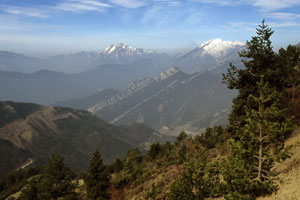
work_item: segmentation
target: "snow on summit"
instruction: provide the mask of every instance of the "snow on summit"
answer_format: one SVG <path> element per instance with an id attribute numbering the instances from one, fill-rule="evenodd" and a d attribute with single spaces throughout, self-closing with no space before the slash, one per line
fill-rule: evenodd
<path id="1" fill-rule="evenodd" d="M 138 48 L 132 47 L 124 43 L 119 43 L 115 45 L 111 45 L 106 48 L 105 49 L 103 53 L 108 55 L 115 54 L 121 54 L 129 56 L 136 55 L 150 54 L 154 52 L 151 51 Z"/>
<path id="2" fill-rule="evenodd" d="M 214 60 L 227 59 L 228 57 L 229 56 L 234 54 L 234 55 L 238 56 L 238 50 L 239 52 L 243 46 L 244 48 L 245 44 L 244 43 L 237 41 L 224 41 L 218 38 L 216 39 L 210 40 L 202 44 L 186 54 L 179 59 L 202 59 L 202 61 L 213 58 Z"/>
<path id="3" fill-rule="evenodd" d="M 102 64 L 107 64 L 111 63 L 116 64 L 128 64 L 134 62 L 135 62 L 146 59 L 151 59 L 158 63 L 162 61 L 163 59 L 167 59 L 168 57 L 167 55 L 158 53 L 140 48 L 136 48 L 128 45 L 124 43 L 118 43 L 109 46 L 104 49 L 104 51 L 98 53 L 98 57 Z"/>
<path id="4" fill-rule="evenodd" d="M 231 42 L 233 41 L 224 41 L 219 38 L 211 40 L 210 40 L 204 43 L 197 48 L 197 49 L 202 50 L 202 55 L 207 54 L 208 54 L 214 57 L 218 57 L 223 56 L 228 53 L 229 50 L 234 49 L 238 47 L 239 48 L 245 45 L 244 43 L 237 41 Z"/>
<path id="5" fill-rule="evenodd" d="M 187 72 L 202 71 L 209 70 L 216 67 L 216 63 L 227 63 L 231 62 L 235 60 L 240 60 L 238 53 L 241 49 L 245 47 L 244 43 L 237 41 L 224 41 L 219 38 L 211 40 L 204 43 L 182 56 L 178 58 L 177 64 L 183 71 Z"/>

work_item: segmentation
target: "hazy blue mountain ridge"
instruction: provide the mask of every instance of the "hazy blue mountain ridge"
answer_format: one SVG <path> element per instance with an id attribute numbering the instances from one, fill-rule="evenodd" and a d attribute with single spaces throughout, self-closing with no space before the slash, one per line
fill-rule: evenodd
<path id="1" fill-rule="evenodd" d="M 87 110 L 108 121 L 115 124 L 129 124 L 137 122 L 146 124 L 156 129 L 161 129 L 177 130 L 181 129 L 198 131 L 210 125 L 224 124 L 227 118 L 227 114 L 230 110 L 231 106 L 231 101 L 236 93 L 227 89 L 225 85 L 221 83 L 221 77 L 208 72 L 199 72 L 191 74 L 187 74 L 172 66 L 169 70 L 160 74 L 160 76 L 150 77 L 135 81 L 124 90 L 106 99 L 101 100 L 90 107 Z M 61 105 L 72 107 L 73 105 L 67 102 L 61 102 Z M 91 97 L 87 97 L 86 102 Z"/>

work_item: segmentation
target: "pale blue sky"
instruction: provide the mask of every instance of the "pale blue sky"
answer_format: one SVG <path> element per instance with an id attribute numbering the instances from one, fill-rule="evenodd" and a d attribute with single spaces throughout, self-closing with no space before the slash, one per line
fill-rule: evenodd
<path id="1" fill-rule="evenodd" d="M 272 38 L 275 48 L 289 44 L 295 44 L 300 42 L 300 0 L 176 0 L 47 0 L 0 0 L 0 49 L 22 53 L 33 56 L 48 56 L 66 52 L 89 51 L 99 51 L 111 44 L 123 42 L 135 47 L 150 49 L 164 52 L 168 52 L 173 49 L 182 49 L 193 48 L 210 39 L 219 38 L 226 40 L 236 40 L 244 42 L 255 34 L 255 28 L 265 18 L 266 22 L 275 32 Z"/>

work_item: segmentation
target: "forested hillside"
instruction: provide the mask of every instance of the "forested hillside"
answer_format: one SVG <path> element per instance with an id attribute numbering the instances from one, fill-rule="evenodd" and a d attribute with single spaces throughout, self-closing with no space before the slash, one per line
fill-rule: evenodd
<path id="1" fill-rule="evenodd" d="M 65 157 L 66 165 L 77 171 L 87 168 L 87 160 L 96 147 L 102 152 L 105 162 L 112 162 L 116 158 L 124 156 L 128 150 L 139 147 L 143 150 L 150 142 L 170 139 L 170 137 L 164 137 L 152 129 L 142 124 L 133 124 L 126 126 L 114 126 L 100 119 L 86 111 L 60 107 L 48 107 L 35 104 L 8 102 L 0 102 L 0 132 L 1 164 L 0 173 L 8 172 L 19 167 L 29 159 L 33 159 L 36 164 L 45 164 L 51 153 L 55 152 L 59 153 Z"/>

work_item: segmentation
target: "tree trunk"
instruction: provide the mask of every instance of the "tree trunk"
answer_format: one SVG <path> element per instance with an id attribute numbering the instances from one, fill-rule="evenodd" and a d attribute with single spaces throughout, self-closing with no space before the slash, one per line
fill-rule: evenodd
<path id="1" fill-rule="evenodd" d="M 259 133 L 260 131 L 259 140 L 259 155 L 258 157 L 259 161 L 258 166 L 258 177 L 257 177 L 260 182 L 262 179 L 262 166 L 263 162 L 262 164 L 263 158 L 263 132 L 262 125 L 260 125 L 260 128 Z"/>
<path id="2" fill-rule="evenodd" d="M 260 95 L 259 100 L 259 116 L 260 120 L 259 127 L 259 140 L 258 165 L 258 177 L 257 177 L 260 182 L 262 179 L 263 158 L 263 130 L 264 112 L 265 97 L 264 93 L 263 88 L 262 88 L 264 84 L 263 76 L 261 76 L 260 79 L 261 87 L 259 87 L 259 91 Z"/>
<path id="3" fill-rule="evenodd" d="M 295 83 L 293 83 L 292 88 L 292 102 L 294 102 L 295 98 Z"/>

